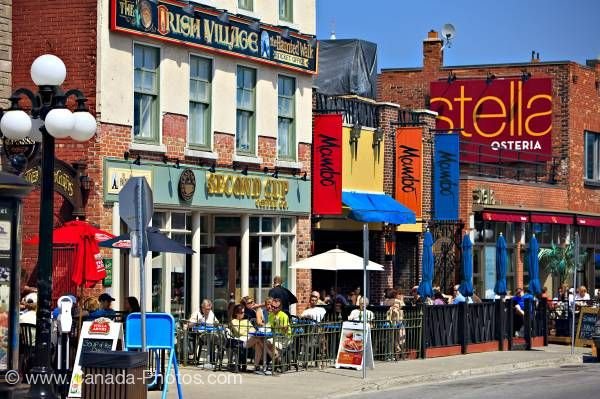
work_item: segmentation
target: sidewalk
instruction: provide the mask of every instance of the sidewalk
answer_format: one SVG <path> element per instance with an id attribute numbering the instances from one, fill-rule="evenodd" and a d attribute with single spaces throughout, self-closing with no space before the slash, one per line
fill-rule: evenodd
<path id="1" fill-rule="evenodd" d="M 491 352 L 430 359 L 393 362 L 375 362 L 375 370 L 367 370 L 367 380 L 362 380 L 362 372 L 358 371 L 330 368 L 321 370 L 315 369 L 272 376 L 262 376 L 251 373 L 242 373 L 238 374 L 208 371 L 190 367 L 181 369 L 184 398 L 207 397 L 221 398 L 250 397 L 262 397 L 276 392 L 288 399 L 312 397 L 325 398 L 334 398 L 365 391 L 383 390 L 413 384 L 450 380 L 467 377 L 502 373 L 522 369 L 549 367 L 557 367 L 561 365 L 581 363 L 583 355 L 592 353 L 589 348 L 575 348 L 575 355 L 571 355 L 569 346 L 551 345 L 547 347 L 531 351 Z M 168 398 L 177 398 L 176 386 L 170 385 Z M 148 398 L 153 399 L 161 397 L 159 392 L 150 392 Z"/>

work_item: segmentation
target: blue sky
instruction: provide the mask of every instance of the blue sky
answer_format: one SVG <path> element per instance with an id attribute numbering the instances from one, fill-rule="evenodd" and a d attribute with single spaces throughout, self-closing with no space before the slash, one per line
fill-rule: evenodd
<path id="1" fill-rule="evenodd" d="M 504 0 L 500 1 L 482 0 L 422 0 L 317 0 L 317 35 L 319 39 L 328 39 L 334 21 L 337 38 L 359 38 L 378 43 L 378 68 L 409 67 L 422 66 L 422 42 L 429 30 L 434 29 L 439 32 L 445 23 L 452 23 L 457 31 L 451 48 L 444 50 L 444 65 L 459 65 L 513 62 L 526 62 L 530 60 L 532 50 L 539 52 L 541 61 L 570 60 L 585 64 L 585 60 L 600 57 L 600 0 Z"/>

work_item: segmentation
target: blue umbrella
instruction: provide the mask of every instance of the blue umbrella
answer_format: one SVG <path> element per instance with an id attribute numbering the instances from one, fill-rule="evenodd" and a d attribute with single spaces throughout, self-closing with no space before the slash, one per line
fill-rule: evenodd
<path id="1" fill-rule="evenodd" d="M 462 280 L 459 289 L 460 293 L 464 296 L 469 297 L 473 295 L 473 285 L 472 281 L 473 277 L 473 266 L 472 247 L 472 243 L 470 239 L 468 233 L 464 235 L 461 247 L 462 251 Z"/>
<path id="2" fill-rule="evenodd" d="M 418 292 L 421 297 L 433 297 L 432 283 L 434 272 L 434 260 L 432 248 L 433 244 L 433 238 L 431 233 L 427 230 L 424 235 L 424 239 L 422 261 L 422 279 L 420 283 L 418 288 Z"/>
<path id="3" fill-rule="evenodd" d="M 529 282 L 529 289 L 533 295 L 537 295 L 541 293 L 541 284 L 539 278 L 539 265 L 538 258 L 539 246 L 535 235 L 532 236 L 529 246 L 528 260 L 529 274 L 530 281 Z"/>
<path id="4" fill-rule="evenodd" d="M 496 247 L 496 281 L 494 291 L 497 295 L 504 296 L 507 292 L 507 284 L 506 280 L 507 274 L 507 263 L 508 259 L 507 255 L 506 242 L 501 233 L 497 240 Z"/>
<path id="5" fill-rule="evenodd" d="M 195 252 L 192 249 L 168 237 L 162 233 L 156 228 L 152 227 L 148 227 L 147 232 L 148 250 L 154 252 L 161 252 L 176 253 L 191 254 Z M 131 241 L 130 234 L 126 233 L 115 238 L 101 242 L 99 246 L 104 247 L 122 249 L 131 249 Z"/>

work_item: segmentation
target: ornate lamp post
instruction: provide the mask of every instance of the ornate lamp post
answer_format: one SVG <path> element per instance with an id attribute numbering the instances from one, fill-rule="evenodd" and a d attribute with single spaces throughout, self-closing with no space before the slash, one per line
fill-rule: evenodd
<path id="1" fill-rule="evenodd" d="M 53 55 L 47 54 L 36 58 L 31 67 L 31 78 L 38 88 L 36 93 L 24 88 L 17 89 L 10 98 L 11 106 L 4 114 L 0 122 L 0 129 L 7 139 L 18 140 L 28 137 L 39 138 L 41 132 L 42 150 L 41 177 L 41 197 L 38 256 L 38 307 L 37 314 L 35 360 L 31 373 L 38 375 L 27 396 L 33 398 L 57 398 L 53 380 L 48 376 L 53 374 L 51 363 L 51 301 L 52 279 L 53 199 L 54 185 L 54 139 L 70 137 L 77 141 L 87 141 L 96 133 L 96 120 L 88 111 L 85 104 L 87 100 L 81 91 L 74 89 L 63 92 L 61 86 L 66 76 L 66 68 L 62 60 Z M 31 103 L 30 115 L 20 108 L 19 101 L 24 95 Z M 67 99 L 72 96 L 76 97 L 77 107 L 73 113 L 66 106 Z"/>

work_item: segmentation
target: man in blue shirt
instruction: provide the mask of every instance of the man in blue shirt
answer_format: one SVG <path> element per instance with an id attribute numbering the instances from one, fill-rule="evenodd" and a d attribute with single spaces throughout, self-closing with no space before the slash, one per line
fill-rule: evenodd
<path id="1" fill-rule="evenodd" d="M 111 319 L 115 318 L 116 313 L 111 307 L 112 303 L 115 299 L 107 293 L 102 293 L 98 299 L 100 303 L 100 308 L 97 310 L 89 314 L 89 319 L 96 319 L 101 317 L 105 317 Z"/>
<path id="2" fill-rule="evenodd" d="M 459 285 L 455 285 L 453 289 L 453 297 L 452 304 L 458 304 L 466 301 L 465 297 L 460 293 L 459 289 Z"/>

